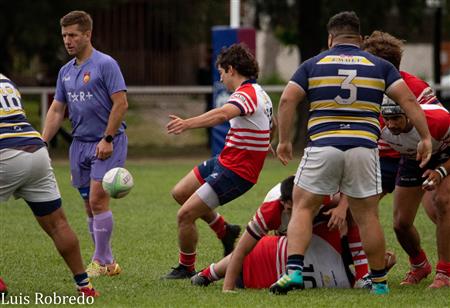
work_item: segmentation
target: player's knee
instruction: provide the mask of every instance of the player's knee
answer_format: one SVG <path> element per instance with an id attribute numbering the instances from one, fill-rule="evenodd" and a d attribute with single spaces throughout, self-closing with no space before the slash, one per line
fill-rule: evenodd
<path id="1" fill-rule="evenodd" d="M 171 194 L 173 198 L 178 204 L 182 205 L 189 197 L 184 189 L 178 185 L 177 185 L 172 189 Z"/>
<path id="2" fill-rule="evenodd" d="M 397 233 L 401 233 L 407 230 L 412 227 L 412 223 L 399 219 L 395 219 L 394 221 L 394 225 L 393 227 L 395 232 Z"/>
<path id="3" fill-rule="evenodd" d="M 186 224 L 190 224 L 194 222 L 196 218 L 194 215 L 192 215 L 191 211 L 185 210 L 182 208 L 181 207 L 177 214 L 177 221 L 179 226 Z"/>
<path id="4" fill-rule="evenodd" d="M 446 194 L 436 194 L 434 198 L 433 199 L 433 204 L 436 211 L 436 215 L 439 217 L 445 216 L 449 214 L 450 212 L 450 199 L 448 195 Z"/>

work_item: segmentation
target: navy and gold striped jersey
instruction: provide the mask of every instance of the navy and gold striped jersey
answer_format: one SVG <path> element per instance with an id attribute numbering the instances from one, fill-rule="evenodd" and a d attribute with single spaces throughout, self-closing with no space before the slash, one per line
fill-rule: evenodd
<path id="1" fill-rule="evenodd" d="M 34 145 L 44 145 L 40 133 L 35 130 L 27 120 L 23 107 L 20 94 L 14 83 L 4 75 L 0 74 L 0 149 L 9 148 L 14 148 L 19 146 Z"/>
<path id="2" fill-rule="evenodd" d="M 343 149 L 358 147 L 376 148 L 380 132 L 380 127 L 378 119 L 384 92 L 389 92 L 389 88 L 401 79 L 400 73 L 392 64 L 369 53 L 363 51 L 355 45 L 345 44 L 340 44 L 304 62 L 294 74 L 290 82 L 302 88 L 305 92 L 310 105 L 308 128 L 309 146 L 332 146 Z"/>

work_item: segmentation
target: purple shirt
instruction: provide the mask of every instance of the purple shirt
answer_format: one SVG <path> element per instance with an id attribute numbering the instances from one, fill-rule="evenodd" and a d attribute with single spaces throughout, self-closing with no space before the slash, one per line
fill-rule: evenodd
<path id="1" fill-rule="evenodd" d="M 75 64 L 75 59 L 71 60 L 61 68 L 58 76 L 55 96 L 55 100 L 68 105 L 69 117 L 72 124 L 72 134 L 75 139 L 86 142 L 99 141 L 104 135 L 113 104 L 111 99 L 111 95 L 120 91 L 126 91 L 126 87 L 125 82 L 117 62 L 111 57 L 94 49 L 91 57 L 79 66 Z M 125 122 L 122 122 L 117 134 L 123 133 L 126 127 Z"/>

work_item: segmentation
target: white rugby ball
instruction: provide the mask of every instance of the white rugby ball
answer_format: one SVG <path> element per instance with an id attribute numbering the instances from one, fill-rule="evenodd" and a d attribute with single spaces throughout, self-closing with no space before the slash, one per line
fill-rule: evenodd
<path id="1" fill-rule="evenodd" d="M 130 191 L 134 185 L 133 178 L 131 174 L 127 169 L 119 167 L 111 169 L 104 175 L 102 183 L 103 189 L 113 198 L 121 198 L 127 195 Z"/>

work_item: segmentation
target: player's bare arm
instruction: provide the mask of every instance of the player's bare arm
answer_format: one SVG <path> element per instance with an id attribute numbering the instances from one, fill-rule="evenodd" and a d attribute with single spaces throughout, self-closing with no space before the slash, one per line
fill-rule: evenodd
<path id="1" fill-rule="evenodd" d="M 225 122 L 235 117 L 239 116 L 241 112 L 239 108 L 232 104 L 225 104 L 223 107 L 214 109 L 195 117 L 184 119 L 174 115 L 169 115 L 170 120 L 166 127 L 169 134 L 179 134 L 183 132 L 188 129 L 200 128 L 211 127 Z"/>
<path id="2" fill-rule="evenodd" d="M 42 137 L 45 142 L 49 142 L 55 135 L 61 126 L 64 119 L 65 110 L 66 108 L 66 104 L 60 102 L 54 99 L 47 113 L 43 130 Z"/>
<path id="3" fill-rule="evenodd" d="M 413 93 L 410 90 L 404 81 L 400 81 L 391 88 L 386 94 L 392 99 L 400 105 L 405 112 L 407 117 L 416 128 L 422 140 L 418 143 L 416 160 L 421 160 L 420 167 L 423 168 L 428 162 L 431 157 L 432 150 L 431 137 L 426 120 L 425 116 Z"/>
<path id="4" fill-rule="evenodd" d="M 111 95 L 111 99 L 113 103 L 107 126 L 105 131 L 104 136 L 114 136 L 119 128 L 125 116 L 128 106 L 126 95 L 125 91 L 121 91 L 115 93 Z M 113 142 L 108 142 L 104 139 L 101 139 L 97 145 L 96 150 L 96 156 L 102 160 L 106 159 L 112 155 L 113 149 Z"/>
<path id="5" fill-rule="evenodd" d="M 246 231 L 245 231 L 239 241 L 231 256 L 226 272 L 223 287 L 224 292 L 235 289 L 235 282 L 240 272 L 241 272 L 244 259 L 252 250 L 256 245 L 258 241 Z"/>
<path id="6" fill-rule="evenodd" d="M 280 99 L 278 114 L 279 124 L 278 122 L 279 142 L 277 149 L 277 154 L 278 158 L 282 163 L 283 165 L 287 165 L 290 160 L 292 160 L 292 146 L 290 133 L 292 128 L 293 123 L 296 112 L 296 108 L 299 103 L 304 100 L 305 96 L 305 92 L 298 86 L 292 83 L 288 83 L 284 90 Z"/>
<path id="7" fill-rule="evenodd" d="M 335 194 L 341 197 L 340 198 L 336 207 L 332 208 L 324 213 L 326 215 L 330 215 L 330 217 L 329 221 L 327 225 L 330 230 L 332 230 L 336 228 L 341 228 L 345 224 L 348 207 L 348 201 L 346 196 L 338 193 L 339 194 Z"/>

